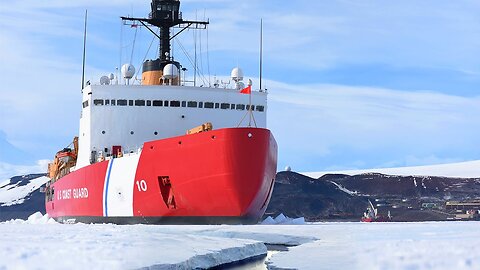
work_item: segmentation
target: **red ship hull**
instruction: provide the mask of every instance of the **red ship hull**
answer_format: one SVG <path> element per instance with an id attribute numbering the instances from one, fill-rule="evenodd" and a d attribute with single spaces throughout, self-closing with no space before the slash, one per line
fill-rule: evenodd
<path id="1" fill-rule="evenodd" d="M 143 223 L 204 224 L 249 224 L 258 222 L 267 208 L 273 189 L 277 163 L 277 143 L 269 130 L 257 128 L 228 128 L 154 141 L 146 142 L 141 153 L 108 160 L 84 167 L 68 174 L 50 185 L 50 197 L 46 201 L 46 209 L 49 216 L 61 222 L 109 222 L 121 224 Z"/>
<path id="2" fill-rule="evenodd" d="M 371 223 L 374 222 L 388 222 L 392 221 L 390 219 L 386 217 L 381 216 L 379 217 L 374 218 L 368 217 L 363 217 L 361 218 L 361 222 Z"/>

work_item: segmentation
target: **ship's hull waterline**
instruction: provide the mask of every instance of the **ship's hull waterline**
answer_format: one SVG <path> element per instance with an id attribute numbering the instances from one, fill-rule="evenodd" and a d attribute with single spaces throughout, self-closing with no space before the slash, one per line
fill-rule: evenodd
<path id="1" fill-rule="evenodd" d="M 141 152 L 110 159 L 81 168 L 66 175 L 50 185 L 51 194 L 50 199 L 46 201 L 46 209 L 49 216 L 61 222 L 71 222 L 131 224 L 141 223 L 154 224 L 253 224 L 258 222 L 264 214 L 272 193 L 277 163 L 277 143 L 269 130 L 260 128 L 226 128 L 217 130 L 153 141 L 144 143 Z"/>

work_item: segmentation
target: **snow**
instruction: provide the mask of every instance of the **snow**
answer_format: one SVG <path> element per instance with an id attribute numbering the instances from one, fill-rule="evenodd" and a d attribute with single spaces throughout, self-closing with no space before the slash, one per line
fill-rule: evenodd
<path id="1" fill-rule="evenodd" d="M 19 186 L 20 183 L 10 184 L 10 180 L 5 181 L 0 184 L 0 206 L 9 206 L 23 203 L 28 195 L 33 192 L 39 188 L 50 179 L 47 177 L 40 177 L 32 180 L 27 185 L 23 186 Z"/>
<path id="2" fill-rule="evenodd" d="M 183 226 L 171 226 L 166 230 L 161 226 L 148 226 L 144 225 L 122 226 L 109 224 L 97 225 L 80 224 L 66 225 L 49 222 L 47 218 L 35 214 L 26 222 L 12 221 L 0 224 L 0 258 L 9 258 L 0 261 L 0 269 L 137 269 L 143 267 L 147 267 L 177 269 L 206 268 L 266 254 L 267 250 L 263 243 L 255 240 L 207 236 L 200 233 L 188 233 Z"/>
<path id="3" fill-rule="evenodd" d="M 262 221 L 260 225 L 301 225 L 305 224 L 305 219 L 304 217 L 296 218 L 291 218 L 287 217 L 282 213 L 283 214 L 279 214 L 276 218 L 271 218 L 273 217 L 269 216 Z"/>
<path id="4" fill-rule="evenodd" d="M 338 174 L 355 175 L 367 173 L 378 173 L 391 175 L 410 176 L 414 175 L 417 176 L 436 176 L 445 177 L 468 178 L 475 178 L 480 177 L 480 159 L 475 161 L 472 161 L 457 163 L 434 165 L 422 166 L 409 167 L 387 168 L 368 169 L 356 170 L 333 171 L 313 172 L 306 172 L 301 174 L 314 178 L 318 178 L 326 174 Z"/>
<path id="5" fill-rule="evenodd" d="M 26 220 L 16 219 L 4 222 L 4 224 L 53 224 L 57 223 L 54 219 L 50 218 L 47 214 L 45 215 L 39 212 L 37 212 L 33 214 L 29 216 L 30 217 Z"/>
<path id="6" fill-rule="evenodd" d="M 370 224 L 354 223 L 329 223 L 307 226 L 302 230 L 302 234 L 310 234 L 320 239 L 297 247 L 290 248 L 288 252 L 282 252 L 274 255 L 271 260 L 272 264 L 278 267 L 305 269 L 480 269 L 480 234 L 478 230 L 479 222 L 427 222 L 425 223 L 374 223 Z M 300 260 L 296 259 L 301 257 L 305 259 Z"/>
<path id="7" fill-rule="evenodd" d="M 426 189 L 427 189 L 427 188 L 424 182 L 424 179 L 422 179 L 422 183 L 421 183 L 423 188 Z"/>
<path id="8" fill-rule="evenodd" d="M 332 181 L 328 181 L 333 184 L 342 191 L 348 194 L 353 196 L 358 195 L 358 192 L 356 191 L 352 191 L 346 188 L 335 182 Z"/>
<path id="9" fill-rule="evenodd" d="M 163 226 L 133 225 L 123 226 L 108 224 L 81 224 L 67 225 L 59 224 L 37 212 L 26 221 L 18 220 L 0 223 L 0 259 L 0 269 L 82 269 L 86 268 L 101 269 L 125 269 L 146 267 L 176 269 L 206 268 L 261 255 L 267 252 L 264 243 L 290 246 L 286 252 L 276 252 L 269 259 L 269 265 L 280 268 L 316 269 L 480 269 L 480 263 L 480 222 L 377 223 L 317 223 L 301 225 L 205 226 Z"/>

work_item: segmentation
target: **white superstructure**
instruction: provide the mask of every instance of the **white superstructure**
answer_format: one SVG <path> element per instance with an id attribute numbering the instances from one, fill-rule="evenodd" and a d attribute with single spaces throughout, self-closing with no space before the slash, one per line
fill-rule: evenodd
<path id="1" fill-rule="evenodd" d="M 266 126 L 267 93 L 262 91 L 252 91 L 250 95 L 241 93 L 235 89 L 181 86 L 155 85 L 151 86 L 143 85 L 89 85 L 83 91 L 83 107 L 80 121 L 79 140 L 79 151 L 76 169 L 89 165 L 100 156 L 107 157 L 113 154 L 114 149 L 121 149 L 122 153 L 129 153 L 136 152 L 142 148 L 144 142 L 183 135 L 190 129 L 208 122 L 212 123 L 214 129 L 242 126 L 247 126 L 249 122 L 249 105 L 251 101 L 254 122 L 250 125 L 265 128 Z"/>

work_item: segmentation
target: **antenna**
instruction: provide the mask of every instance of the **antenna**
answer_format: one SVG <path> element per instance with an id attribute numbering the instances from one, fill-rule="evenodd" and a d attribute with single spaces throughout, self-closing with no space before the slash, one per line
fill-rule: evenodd
<path id="1" fill-rule="evenodd" d="M 260 32 L 260 71 L 259 75 L 260 91 L 262 91 L 262 80 L 263 62 L 263 19 L 261 19 Z"/>
<path id="2" fill-rule="evenodd" d="M 145 61 L 143 65 L 143 73 L 149 71 L 153 71 L 153 74 L 161 74 L 165 65 L 172 63 L 176 65 L 179 69 L 180 64 L 173 59 L 171 47 L 171 40 L 187 29 L 205 29 L 209 23 L 208 21 L 195 21 L 183 20 L 180 10 L 180 0 L 151 0 L 151 12 L 147 18 L 120 17 L 124 22 L 128 21 L 132 23 L 138 22 L 148 30 L 160 40 L 159 47 L 159 56 L 157 59 L 149 61 Z M 196 79 L 198 74 L 197 51 L 197 36 L 194 34 L 195 44 L 195 58 L 192 64 L 194 69 L 194 86 L 196 86 Z M 148 80 L 144 80 L 143 84 L 152 85 L 162 84 L 150 75 Z M 180 29 L 172 37 L 171 32 L 172 27 Z M 159 28 L 159 35 L 151 28 L 155 27 Z M 177 43 L 182 47 L 180 42 L 177 39 Z"/>
<path id="3" fill-rule="evenodd" d="M 86 53 L 86 48 L 87 30 L 87 26 L 88 10 L 85 10 L 84 29 L 84 35 L 83 50 L 83 54 L 82 73 L 82 93 L 85 85 L 84 80 L 85 82 L 85 71 Z"/>
<path id="4" fill-rule="evenodd" d="M 194 88 L 196 85 L 197 67 L 197 32 L 195 31 L 193 32 L 194 40 L 194 73 Z M 196 21 L 198 18 L 198 10 L 196 10 Z"/>

